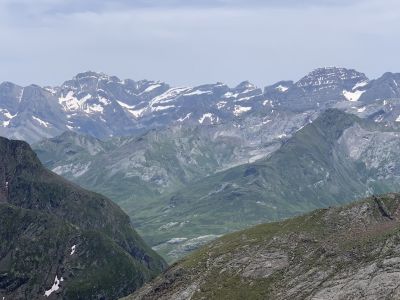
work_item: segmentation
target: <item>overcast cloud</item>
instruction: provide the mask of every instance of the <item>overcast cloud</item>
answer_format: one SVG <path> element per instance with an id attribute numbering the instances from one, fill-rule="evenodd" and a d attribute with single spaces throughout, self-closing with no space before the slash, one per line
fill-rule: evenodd
<path id="1" fill-rule="evenodd" d="M 120 1 L 96 0 L 0 0 L 0 81 L 11 81 L 24 85 L 32 83 L 56 85 L 80 72 L 88 70 L 100 71 L 124 78 L 161 80 L 176 85 L 187 85 L 221 81 L 233 85 L 247 79 L 263 86 L 281 79 L 297 79 L 316 67 L 332 65 L 354 68 L 365 73 L 372 78 L 379 76 L 386 71 L 400 72 L 400 42 L 398 30 L 400 26 L 400 1 L 396 0 L 331 0 L 286 1 L 234 0 L 204 0 L 200 1 L 162 0 Z"/>

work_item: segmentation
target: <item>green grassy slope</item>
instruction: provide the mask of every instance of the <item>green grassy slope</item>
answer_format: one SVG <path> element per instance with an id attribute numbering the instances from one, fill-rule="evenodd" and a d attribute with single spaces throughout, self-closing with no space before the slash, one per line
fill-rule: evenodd
<path id="1" fill-rule="evenodd" d="M 398 299 L 400 292 L 398 281 L 400 274 L 400 222 L 400 196 L 396 194 L 389 194 L 379 197 L 374 197 L 342 207 L 317 210 L 305 215 L 279 222 L 261 225 L 242 231 L 227 235 L 209 244 L 175 264 L 162 275 L 126 299 L 355 299 Z"/>
<path id="2" fill-rule="evenodd" d="M 55 276 L 64 277 L 65 281 L 58 293 L 66 298 L 77 299 L 79 294 L 86 295 L 87 299 L 96 298 L 113 299 L 134 290 L 160 272 L 166 265 L 164 261 L 146 245 L 134 230 L 128 216 L 114 203 L 101 195 L 87 191 L 44 169 L 34 153 L 26 143 L 0 138 L 0 203 L 1 241 L 0 264 L 2 271 L 0 278 L 0 294 L 8 298 L 22 299 L 28 297 L 33 299 L 42 294 L 44 290 L 52 286 Z M 79 249 L 73 258 L 70 254 L 73 244 Z"/>

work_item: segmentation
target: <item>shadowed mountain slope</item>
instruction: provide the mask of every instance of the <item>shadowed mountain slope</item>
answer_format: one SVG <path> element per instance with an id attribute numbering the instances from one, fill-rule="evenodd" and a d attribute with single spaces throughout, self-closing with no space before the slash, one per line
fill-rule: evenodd
<path id="1" fill-rule="evenodd" d="M 87 191 L 69 182 L 44 168 L 26 142 L 8 140 L 0 137 L 0 236 L 2 242 L 0 246 L 0 295 L 8 299 L 42 299 L 48 291 L 50 298 L 79 299 L 83 297 L 87 299 L 114 299 L 135 290 L 162 270 L 166 265 L 163 260 L 146 245 L 134 230 L 128 216 L 115 204 L 101 195 Z"/>

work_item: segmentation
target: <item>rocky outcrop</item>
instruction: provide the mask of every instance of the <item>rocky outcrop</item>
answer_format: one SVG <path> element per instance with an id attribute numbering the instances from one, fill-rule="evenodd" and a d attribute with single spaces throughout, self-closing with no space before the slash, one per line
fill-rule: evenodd
<path id="1" fill-rule="evenodd" d="M 400 194 L 388 194 L 383 196 L 373 197 L 344 207 L 319 210 L 303 216 L 276 223 L 262 225 L 240 232 L 225 236 L 213 242 L 174 265 L 162 275 L 126 299 L 311 299 L 398 299 L 400 294 L 400 224 Z"/>

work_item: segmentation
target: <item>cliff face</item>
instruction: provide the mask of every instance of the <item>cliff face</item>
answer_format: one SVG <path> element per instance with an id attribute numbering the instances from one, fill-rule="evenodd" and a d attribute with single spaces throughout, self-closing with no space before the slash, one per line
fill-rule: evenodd
<path id="1" fill-rule="evenodd" d="M 374 197 L 343 207 L 318 210 L 306 215 L 280 222 L 261 225 L 244 231 L 228 235 L 204 247 L 190 256 L 174 265 L 161 276 L 132 295 L 127 299 L 399 299 L 400 295 L 399 281 L 400 277 L 400 194 L 388 194 L 380 197 Z"/>
<path id="2" fill-rule="evenodd" d="M 134 230 L 127 215 L 116 205 L 103 196 L 81 189 L 42 167 L 35 154 L 26 143 L 0 138 L 0 237 L 2 242 L 0 246 L 0 295 L 6 299 L 74 298 L 97 299 L 113 299 L 128 294 L 159 273 L 166 265 L 164 261 L 144 243 Z"/>

